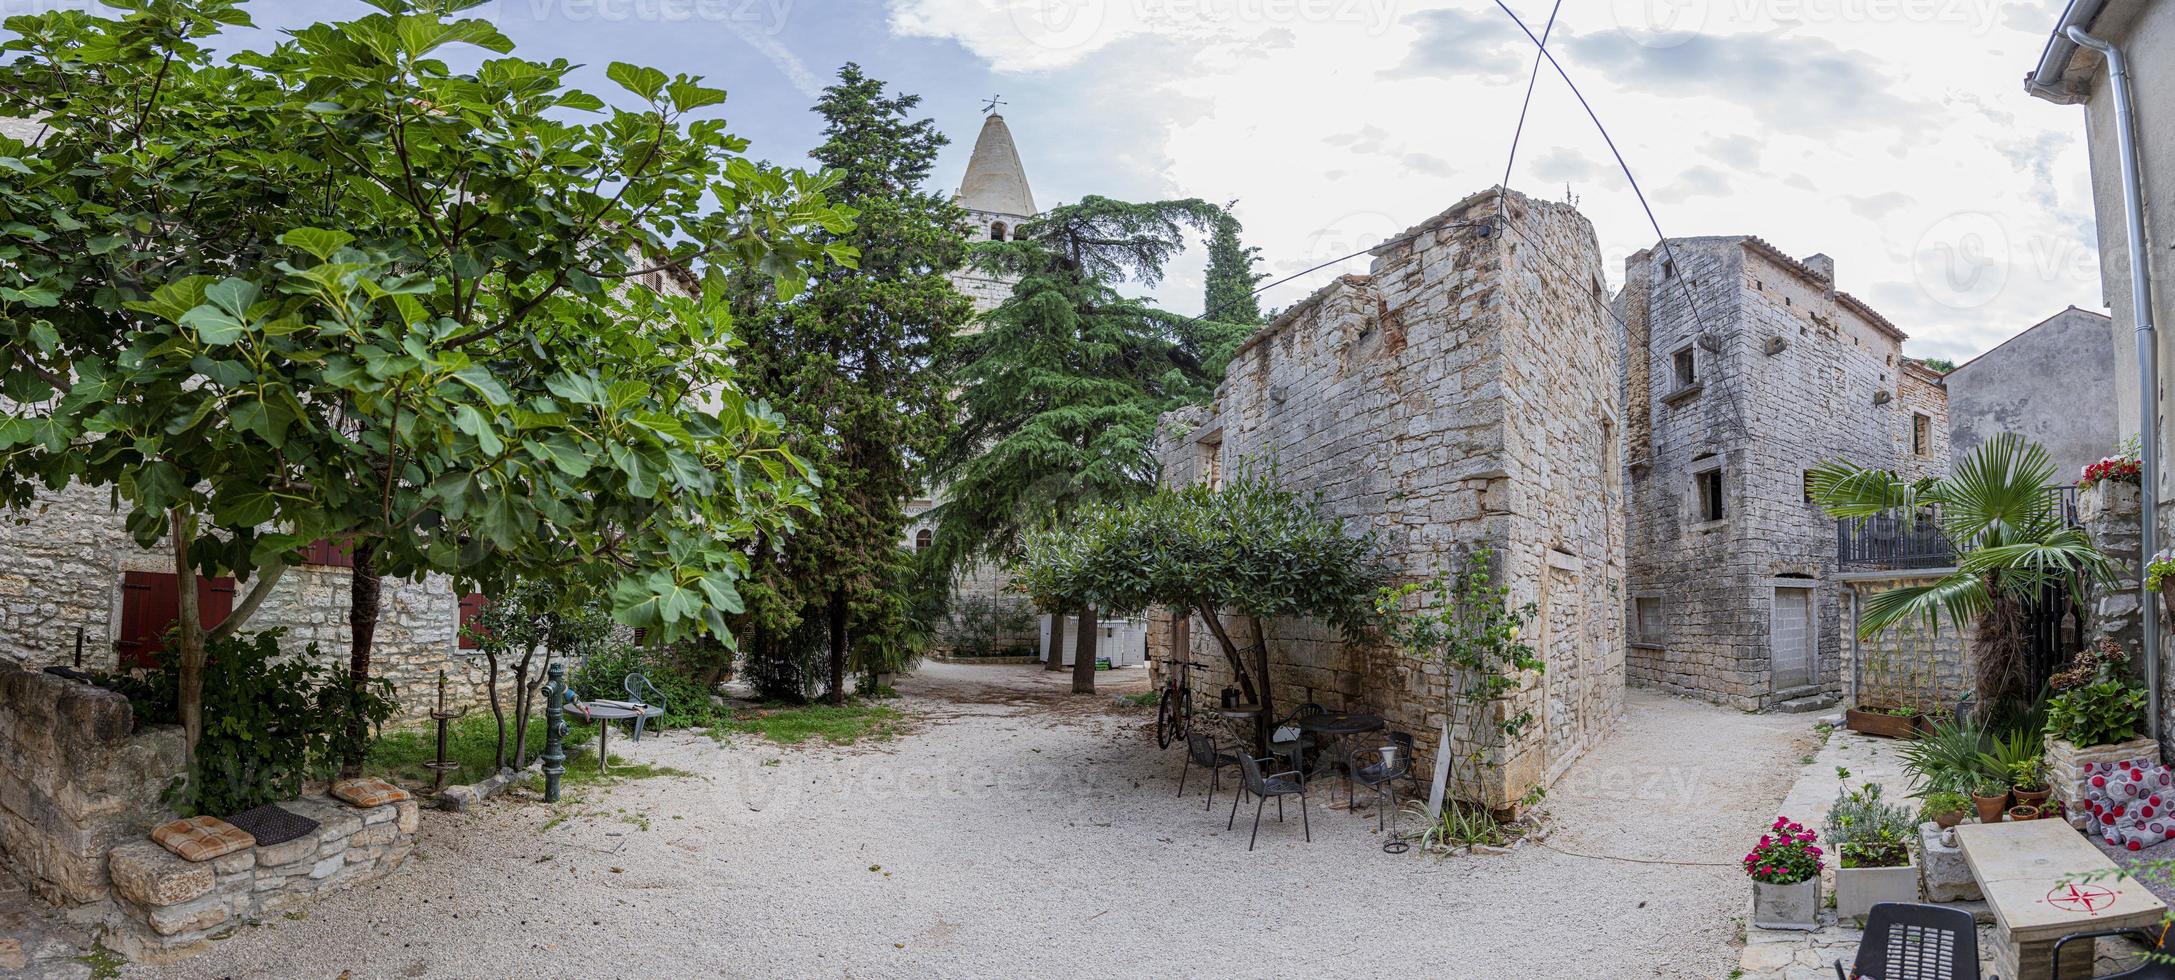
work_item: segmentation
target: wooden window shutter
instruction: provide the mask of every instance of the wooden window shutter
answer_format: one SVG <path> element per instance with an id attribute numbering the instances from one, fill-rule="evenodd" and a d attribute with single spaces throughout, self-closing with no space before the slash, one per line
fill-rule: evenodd
<path id="1" fill-rule="evenodd" d="M 471 624 L 489 602 L 481 593 L 463 596 L 459 601 L 459 615 L 460 633 L 458 645 L 460 649 L 477 649 L 481 646 L 477 639 L 470 635 Z"/>
<path id="2" fill-rule="evenodd" d="M 350 568 L 354 567 L 354 558 L 350 549 L 328 539 L 321 539 L 314 542 L 303 551 L 303 564 Z"/>
<path id="3" fill-rule="evenodd" d="M 121 624 L 116 643 L 119 665 L 123 668 L 156 668 L 166 633 L 178 622 L 179 599 L 178 577 L 172 573 L 130 571 L 123 574 Z M 198 578 L 198 608 L 203 627 L 210 630 L 222 623 L 232 612 L 236 587 L 234 579 L 228 577 Z"/>

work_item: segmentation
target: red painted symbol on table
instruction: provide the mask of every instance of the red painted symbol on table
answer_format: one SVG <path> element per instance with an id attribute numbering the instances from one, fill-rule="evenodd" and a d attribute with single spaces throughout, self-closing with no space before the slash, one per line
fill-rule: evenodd
<path id="1" fill-rule="evenodd" d="M 2065 884 L 2050 890 L 2045 900 L 2050 905 L 2068 911 L 2076 911 L 2094 914 L 2109 907 L 2116 901 L 2117 893 L 2104 887 L 2093 885 Z"/>

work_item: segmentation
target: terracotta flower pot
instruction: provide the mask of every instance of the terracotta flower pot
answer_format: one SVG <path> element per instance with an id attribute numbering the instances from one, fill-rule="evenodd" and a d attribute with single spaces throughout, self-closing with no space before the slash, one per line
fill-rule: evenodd
<path id="1" fill-rule="evenodd" d="M 1932 821 L 1940 828 L 1945 830 L 1957 826 L 1967 814 L 1963 809 L 1944 813 L 1930 814 Z"/>
<path id="2" fill-rule="evenodd" d="M 1980 823 L 1996 823 L 2001 821 L 2008 804 L 2008 797 L 2006 793 L 1995 796 L 1981 796 L 1973 794 L 1972 799 Z"/>
<path id="3" fill-rule="evenodd" d="M 2028 805 L 2040 808 L 2044 814 L 2047 809 L 2047 801 L 2052 791 L 2044 789 L 2032 791 L 2025 791 L 2017 789 L 2012 789 L 2011 794 L 2016 803 L 2020 805 Z"/>
<path id="4" fill-rule="evenodd" d="M 2018 805 L 2010 807 L 2007 813 L 2008 819 L 2012 821 L 2024 821 L 2040 819 L 2040 811 L 2037 806 L 2027 805 Z"/>

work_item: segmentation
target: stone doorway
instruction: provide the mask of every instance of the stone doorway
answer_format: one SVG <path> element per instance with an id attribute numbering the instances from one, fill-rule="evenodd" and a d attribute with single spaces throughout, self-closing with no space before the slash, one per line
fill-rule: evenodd
<path id="1" fill-rule="evenodd" d="M 1809 685 L 1812 681 L 1815 653 L 1814 630 L 1814 590 L 1809 582 L 1804 585 L 1778 585 L 1774 586 L 1771 622 L 1771 680 L 1773 691 L 1784 691 Z"/>

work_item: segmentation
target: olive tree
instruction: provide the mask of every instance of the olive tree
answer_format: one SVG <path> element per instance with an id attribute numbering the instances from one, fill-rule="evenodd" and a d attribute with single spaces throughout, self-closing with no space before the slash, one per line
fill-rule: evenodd
<path id="1" fill-rule="evenodd" d="M 1203 484 L 1160 488 L 1136 502 L 1086 507 L 1068 525 L 1028 535 L 1018 581 L 1045 609 L 1087 605 L 1131 615 L 1162 604 L 1178 615 L 1198 615 L 1223 653 L 1239 688 L 1250 702 L 1262 705 L 1256 749 L 1264 752 L 1275 703 L 1264 621 L 1276 617 L 1315 618 L 1357 639 L 1375 633 L 1374 597 L 1387 578 L 1372 535 L 1353 535 L 1323 509 L 1320 499 L 1282 486 L 1273 467 L 1240 464 L 1220 488 Z M 1232 635 L 1231 617 L 1247 619 L 1253 643 L 1245 650 Z"/>

